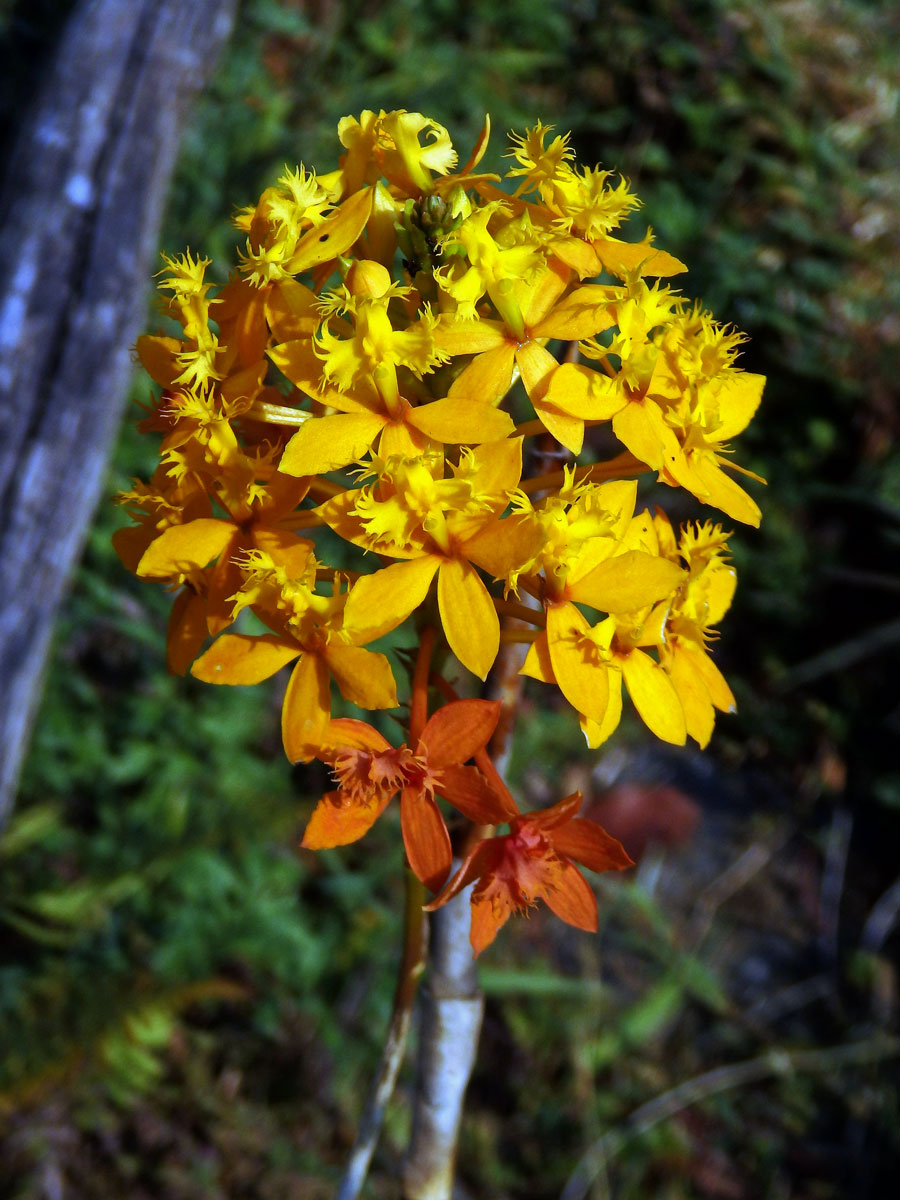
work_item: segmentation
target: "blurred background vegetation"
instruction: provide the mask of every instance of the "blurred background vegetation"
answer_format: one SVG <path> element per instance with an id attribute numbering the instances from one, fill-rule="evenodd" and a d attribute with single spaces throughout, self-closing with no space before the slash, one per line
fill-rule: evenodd
<path id="1" fill-rule="evenodd" d="M 768 478 L 762 531 L 737 530 L 732 544 L 742 583 L 717 654 L 741 702 L 738 717 L 722 719 L 708 754 L 662 752 L 631 724 L 597 766 L 568 722 L 529 693 L 514 771 L 524 798 L 537 804 L 576 784 L 642 861 L 630 881 L 599 881 L 603 926 L 594 940 L 539 917 L 512 925 L 484 960 L 487 1019 L 460 1152 L 460 1195 L 477 1200 L 571 1197 L 865 1200 L 894 1180 L 898 1142 L 897 1013 L 900 669 L 900 405 L 900 11 L 892 0 L 656 0 L 471 2 L 243 0 L 234 41 L 188 133 L 164 231 L 164 248 L 204 250 L 224 269 L 234 241 L 229 220 L 288 164 L 336 165 L 338 117 L 370 107 L 418 109 L 448 126 L 463 157 L 490 111 L 497 167 L 506 131 L 542 120 L 571 131 L 581 161 L 621 169 L 645 203 L 628 236 L 652 224 L 660 243 L 691 266 L 681 286 L 751 336 L 742 363 L 770 376 L 761 413 L 743 440 L 742 462 Z M 265 689 L 215 689 L 164 674 L 165 599 L 123 573 L 109 543 L 122 514 L 109 503 L 99 512 L 65 613 L 16 813 L 0 842 L 0 1195 L 38 1200 L 44 1197 L 284 1200 L 332 1196 L 388 1016 L 402 890 L 396 831 L 383 821 L 362 845 L 312 857 L 295 846 L 324 778 L 286 766 L 278 740 L 278 697 Z M 7 136 L 69 10 L 70 0 L 5 0 L 0 6 L 0 139 Z M 369 1197 L 395 1197 L 394 1162 L 405 1140 L 404 1077 L 368 1187 Z M 109 494 L 152 469 L 152 454 L 128 424 L 111 468 Z"/>

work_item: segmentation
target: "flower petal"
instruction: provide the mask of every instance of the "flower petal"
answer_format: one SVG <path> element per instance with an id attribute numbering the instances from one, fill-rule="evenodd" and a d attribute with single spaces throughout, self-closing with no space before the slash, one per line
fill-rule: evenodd
<path id="1" fill-rule="evenodd" d="M 495 939 L 500 930 L 512 914 L 512 904 L 496 904 L 496 897 L 485 894 L 479 895 L 472 896 L 471 907 L 470 943 L 475 957 L 479 956 Z"/>
<path id="2" fill-rule="evenodd" d="M 547 634 L 551 664 L 558 684 L 563 694 L 576 710 L 598 722 L 602 722 L 609 700 L 608 670 L 605 663 L 594 658 L 596 650 L 585 637 L 589 627 L 587 621 L 574 605 L 566 604 L 549 606 L 547 613 Z"/>
<path id="3" fill-rule="evenodd" d="M 501 702 L 476 699 L 452 701 L 436 711 L 427 722 L 423 730 L 420 741 L 426 748 L 430 768 L 439 769 L 449 765 L 465 763 L 479 750 L 485 746 L 493 734 L 499 720 L 501 708 Z"/>
<path id="4" fill-rule="evenodd" d="M 360 460 L 371 446 L 387 420 L 379 413 L 340 413 L 321 417 L 312 417 L 303 424 L 288 442 L 278 469 L 288 475 L 299 476 L 324 474 Z"/>
<path id="5" fill-rule="evenodd" d="M 598 918 L 596 898 L 588 883 L 574 864 L 563 858 L 561 872 L 555 876 L 556 886 L 545 891 L 543 897 L 549 908 L 561 919 L 578 928 L 594 933 L 598 927 Z"/>
<path id="6" fill-rule="evenodd" d="M 308 652 L 303 654 L 291 675 L 284 698 L 281 718 L 283 743 L 286 754 L 290 762 L 309 761 L 316 756 L 330 718 L 331 702 L 328 667 L 319 654 Z"/>
<path id="7" fill-rule="evenodd" d="M 444 631 L 451 649 L 461 663 L 481 679 L 485 679 L 496 658 L 499 647 L 499 619 L 487 589 L 474 567 L 464 560 L 453 558 L 442 561 L 438 576 L 438 604 Z"/>
<path id="8" fill-rule="evenodd" d="M 514 814 L 507 812 L 502 801 L 486 779 L 476 767 L 455 765 L 450 765 L 442 768 L 436 788 L 437 792 L 464 816 L 475 824 L 486 825 L 506 823 Z"/>
<path id="9" fill-rule="evenodd" d="M 433 577 L 442 561 L 437 555 L 427 555 L 422 557 L 391 565 L 361 577 L 351 588 L 344 609 L 344 628 L 354 640 L 362 642 L 372 641 L 400 625 L 422 602 L 428 593 Z"/>
<path id="10" fill-rule="evenodd" d="M 628 613 L 645 607 L 671 594 L 684 577 L 684 571 L 673 561 L 638 551 L 632 550 L 605 560 L 576 582 L 569 585 L 568 592 L 571 599 L 607 613 Z"/>
<path id="11" fill-rule="evenodd" d="M 391 748 L 390 742 L 379 732 L 366 722 L 351 718 L 339 718 L 330 721 L 322 732 L 320 748 L 317 757 L 326 762 L 333 762 L 338 753 L 346 748 L 371 750 L 382 752 Z"/>
<path id="12" fill-rule="evenodd" d="M 192 666 L 191 674 L 202 681 L 210 683 L 236 685 L 251 685 L 267 679 L 302 653 L 300 646 L 273 635 L 254 637 L 242 634 L 223 634 L 213 644 Z"/>
<path id="13" fill-rule="evenodd" d="M 445 904 L 467 886 L 496 869 L 502 859 L 506 842 L 506 837 L 496 837 L 479 841 L 468 854 L 460 867 L 438 896 L 424 907 L 426 911 L 433 911 Z"/>
<path id="14" fill-rule="evenodd" d="M 200 518 L 183 524 L 169 526 L 148 547 L 137 566 L 137 574 L 143 578 L 167 578 L 205 567 L 211 560 L 218 557 L 228 546 L 237 528 L 233 522 L 209 518 Z"/>
<path id="15" fill-rule="evenodd" d="M 340 791 L 332 791 L 321 797 L 312 815 L 305 831 L 301 846 L 306 849 L 317 850 L 350 844 L 365 835 L 384 810 L 391 797 L 355 803 L 347 794 Z"/>
<path id="16" fill-rule="evenodd" d="M 208 636 L 205 599 L 190 588 L 184 588 L 177 596 L 173 605 L 168 624 L 166 661 L 170 674 L 184 675 Z"/>
<path id="17" fill-rule="evenodd" d="M 362 233 L 371 212 L 374 190 L 368 187 L 356 192 L 346 200 L 327 218 L 312 229 L 297 242 L 296 250 L 286 265 L 287 273 L 296 276 L 317 265 L 336 258 L 347 251 Z"/>
<path id="18" fill-rule="evenodd" d="M 478 399 L 469 400 L 454 395 L 428 403 L 412 410 L 407 417 L 409 423 L 433 440 L 446 444 L 466 444 L 473 445 L 500 440 L 514 432 L 514 423 L 508 413 Z"/>
<path id="19" fill-rule="evenodd" d="M 448 876 L 452 862 L 452 854 L 449 836 L 436 802 L 413 788 L 405 788 L 401 794 L 401 825 L 405 849 L 412 871 L 429 890 L 437 892 Z"/>
<path id="20" fill-rule="evenodd" d="M 619 841 L 594 822 L 584 818 L 578 817 L 547 833 L 556 851 L 598 873 L 610 870 L 623 870 L 635 864 Z"/>
<path id="21" fill-rule="evenodd" d="M 636 649 L 621 657 L 622 673 L 631 699 L 640 716 L 649 729 L 664 741 L 683 746 L 687 738 L 683 710 L 672 682 L 661 666 L 642 650 Z"/>
<path id="22" fill-rule="evenodd" d="M 356 646 L 333 643 L 325 646 L 323 656 L 336 681 L 343 696 L 365 709 L 393 708 L 397 706 L 396 686 L 390 664 L 385 655 Z"/>

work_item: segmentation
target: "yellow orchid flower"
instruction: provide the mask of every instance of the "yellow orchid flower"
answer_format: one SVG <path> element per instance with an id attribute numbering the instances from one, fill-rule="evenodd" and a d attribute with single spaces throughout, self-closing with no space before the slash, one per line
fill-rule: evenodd
<path id="1" fill-rule="evenodd" d="M 296 661 L 285 695 L 282 711 L 282 734 L 285 752 L 292 762 L 314 758 L 331 713 L 329 678 L 334 678 L 343 697 L 367 709 L 390 708 L 397 705 L 395 682 L 386 656 L 362 648 L 372 637 L 345 620 L 344 611 L 349 592 L 340 590 L 340 577 L 335 575 L 331 595 L 319 595 L 314 589 L 320 566 L 309 549 L 298 546 L 288 555 L 258 550 L 247 553 L 243 566 L 244 583 L 235 597 L 235 615 L 248 606 L 275 632 L 261 636 L 223 633 L 192 666 L 191 673 L 202 681 L 219 684 L 248 685 L 267 679 L 287 664 Z"/>

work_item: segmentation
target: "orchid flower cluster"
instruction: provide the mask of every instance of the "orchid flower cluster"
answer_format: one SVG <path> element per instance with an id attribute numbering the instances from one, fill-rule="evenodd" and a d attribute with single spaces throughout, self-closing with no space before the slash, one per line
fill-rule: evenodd
<path id="1" fill-rule="evenodd" d="M 757 525 L 760 510 L 737 480 L 728 442 L 748 424 L 760 400 L 764 379 L 735 365 L 742 337 L 664 282 L 687 268 L 647 238 L 632 243 L 614 235 L 639 202 L 621 177 L 576 164 L 569 140 L 541 124 L 511 138 L 507 176 L 479 172 L 490 123 L 461 171 L 447 129 L 423 115 L 400 110 L 341 119 L 339 168 L 326 175 L 291 169 L 235 220 L 245 246 L 227 283 L 215 285 L 203 257 L 166 257 L 160 283 L 163 332 L 139 338 L 136 355 L 159 390 L 142 429 L 163 435 L 158 469 L 120 497 L 135 521 L 114 539 L 126 568 L 173 591 L 167 655 L 169 670 L 220 685 L 254 685 L 293 663 L 281 714 L 288 760 L 328 763 L 338 786 L 319 800 L 302 843 L 315 850 L 362 838 L 398 792 L 403 843 L 411 869 L 442 904 L 472 882 L 472 945 L 482 951 L 510 915 L 542 900 L 566 922 L 596 929 L 595 897 L 575 863 L 599 872 L 631 865 L 621 844 L 579 813 L 578 793 L 543 811 L 522 814 L 487 752 L 502 712 L 499 701 L 459 697 L 446 675 L 485 680 L 505 642 L 528 644 L 521 673 L 562 693 L 592 748 L 605 743 L 620 722 L 624 689 L 649 730 L 669 743 L 709 742 L 716 712 L 734 710 L 733 694 L 710 654 L 715 626 L 729 607 L 736 583 L 722 526 L 709 520 L 675 529 L 663 513 L 637 509 L 637 480 L 648 472 L 737 521 Z M 400 705 L 391 660 L 371 645 L 403 625 L 418 643 L 410 696 Z M 408 739 L 398 746 L 365 721 L 332 714 L 332 688 L 365 711 L 399 709 Z M 463 865 L 451 878 L 451 838 L 439 799 L 469 823 Z"/>

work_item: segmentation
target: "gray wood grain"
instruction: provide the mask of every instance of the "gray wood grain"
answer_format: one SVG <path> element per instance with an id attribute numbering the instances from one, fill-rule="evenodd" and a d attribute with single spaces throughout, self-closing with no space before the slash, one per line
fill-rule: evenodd
<path id="1" fill-rule="evenodd" d="M 65 29 L 59 49 L 13 148 L 0 197 L 0 700 L 0 826 L 10 806 L 37 703 L 54 623 L 100 492 L 131 372 L 130 351 L 144 322 L 160 224 L 187 104 L 206 79 L 232 28 L 237 0 L 82 0 Z"/>

